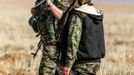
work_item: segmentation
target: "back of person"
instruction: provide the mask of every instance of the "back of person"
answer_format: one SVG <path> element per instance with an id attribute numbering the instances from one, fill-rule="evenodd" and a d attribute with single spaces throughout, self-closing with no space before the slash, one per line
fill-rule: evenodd
<path id="1" fill-rule="evenodd" d="M 65 24 L 63 30 L 60 43 L 62 45 L 60 49 L 62 50 L 62 54 L 61 61 L 65 67 L 72 68 L 72 73 L 73 71 L 74 75 L 95 75 L 97 71 L 98 71 L 100 67 L 101 59 L 102 58 L 105 56 L 105 43 L 104 39 L 103 22 L 103 13 L 99 10 L 95 9 L 92 4 L 83 4 L 76 8 L 71 9 L 68 14 L 67 20 L 62 24 Z M 74 0 L 77 2 L 80 0 Z M 86 0 L 85 0 L 85 1 L 89 2 Z M 64 74 L 67 75 L 69 74 Z"/>
<path id="2" fill-rule="evenodd" d="M 70 16 L 75 15 L 81 19 L 82 23 L 82 32 L 81 39 L 79 45 L 79 49 L 77 54 L 78 58 L 77 56 L 77 61 L 86 61 L 90 60 L 88 61 L 92 60 L 94 61 L 96 59 L 103 58 L 105 55 L 105 43 L 104 38 L 103 23 L 103 13 L 101 11 L 97 11 L 99 12 L 98 14 L 94 14 L 91 12 L 88 13 L 83 11 L 83 12 L 78 9 L 73 9 L 70 13 L 68 18 L 70 18 Z M 60 49 L 63 49 L 63 53 L 67 53 L 65 52 L 64 52 L 67 48 L 68 39 L 67 36 L 68 38 L 69 27 L 70 23 L 69 25 L 70 21 L 69 23 L 70 20 L 68 19 L 66 24 L 63 30 L 62 39 L 61 44 L 62 42 L 62 45 Z M 67 57 L 62 57 L 65 58 Z"/>
<path id="3" fill-rule="evenodd" d="M 84 13 L 79 11 L 75 11 L 79 13 L 76 13 L 76 14 L 81 17 L 82 23 L 82 33 L 80 42 L 79 46 L 79 50 L 77 54 L 78 57 L 77 58 L 78 63 L 80 61 L 93 61 L 104 57 L 105 55 L 105 46 L 104 39 L 103 24 L 103 16 L 102 12 L 100 12 L 97 14 L 85 13 L 84 11 Z"/>

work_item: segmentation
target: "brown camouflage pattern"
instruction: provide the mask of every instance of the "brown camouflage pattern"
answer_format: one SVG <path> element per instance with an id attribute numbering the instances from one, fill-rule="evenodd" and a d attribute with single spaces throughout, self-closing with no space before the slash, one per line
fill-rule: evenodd
<path id="1" fill-rule="evenodd" d="M 77 53 L 79 45 L 80 39 L 81 39 L 82 29 L 82 22 L 79 16 L 78 18 L 78 15 L 74 15 L 76 14 L 72 15 L 69 19 L 70 21 L 70 25 L 68 37 L 68 42 L 67 53 L 66 66 L 72 68 L 70 75 L 95 75 L 98 70 L 99 70 L 100 66 L 100 62 L 91 62 L 93 63 L 89 62 L 81 64 L 77 64 L 75 61 L 77 60 Z"/>
<path id="2" fill-rule="evenodd" d="M 53 17 L 53 15 L 50 10 L 49 6 L 45 5 L 40 6 L 43 8 L 41 11 L 41 16 L 40 16 L 41 18 L 39 25 L 40 34 L 41 34 L 40 38 L 43 42 L 42 58 L 40 64 L 39 69 L 39 73 L 37 74 L 42 75 L 55 75 L 56 68 L 57 66 L 56 62 L 57 60 L 58 52 L 56 48 L 55 42 L 56 38 L 55 40 L 56 32 L 55 32 L 58 22 L 57 24 L 57 20 Z M 42 16 L 42 15 L 44 15 L 46 16 Z"/>
<path id="3" fill-rule="evenodd" d="M 99 63 L 95 62 L 91 62 L 93 63 L 88 63 L 78 64 L 74 64 L 73 68 L 72 66 L 72 71 L 73 73 L 71 74 L 78 75 L 96 75 L 96 74 L 98 71 L 100 67 L 100 63 L 98 62 Z"/>

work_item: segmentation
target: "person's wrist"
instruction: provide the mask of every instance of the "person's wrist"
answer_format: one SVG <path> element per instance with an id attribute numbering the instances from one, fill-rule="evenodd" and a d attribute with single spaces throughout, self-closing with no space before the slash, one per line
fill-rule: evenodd
<path id="1" fill-rule="evenodd" d="M 50 8 L 51 7 L 54 5 L 54 4 L 52 2 L 48 4 Z"/>

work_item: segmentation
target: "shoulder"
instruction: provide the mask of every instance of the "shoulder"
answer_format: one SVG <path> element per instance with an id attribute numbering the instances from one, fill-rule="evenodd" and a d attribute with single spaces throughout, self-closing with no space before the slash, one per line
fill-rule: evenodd
<path id="1" fill-rule="evenodd" d="M 81 20 L 82 19 L 81 12 L 74 10 L 72 10 L 69 15 L 71 17 L 69 18 L 76 19 L 80 19 Z"/>
<path id="2" fill-rule="evenodd" d="M 70 16 L 75 18 L 83 20 L 81 19 L 83 19 L 82 14 L 83 13 L 74 9 L 70 12 Z"/>
<path id="3" fill-rule="evenodd" d="M 80 17 L 76 14 L 72 14 L 71 16 L 70 14 L 69 20 L 69 24 L 73 27 L 81 27 L 82 23 L 82 21 Z"/>

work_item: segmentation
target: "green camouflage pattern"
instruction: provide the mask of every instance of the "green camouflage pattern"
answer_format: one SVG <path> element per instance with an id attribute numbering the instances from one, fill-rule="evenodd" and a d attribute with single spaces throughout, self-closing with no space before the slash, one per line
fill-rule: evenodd
<path id="1" fill-rule="evenodd" d="M 56 39 L 56 32 L 58 25 L 57 27 L 58 22 L 53 15 L 50 10 L 50 7 L 47 5 L 43 4 L 40 6 L 40 10 L 39 15 L 40 19 L 38 24 L 38 28 L 41 35 L 40 38 L 43 43 L 42 57 L 39 68 L 39 75 L 54 75 L 56 70 L 56 66 L 57 66 L 56 62 L 58 54 L 58 51 L 57 51 L 55 43 Z"/>
<path id="2" fill-rule="evenodd" d="M 65 66 L 72 68 L 72 72 L 74 72 L 70 74 L 70 75 L 74 73 L 74 75 L 95 75 L 98 70 L 99 70 L 100 66 L 100 62 L 94 62 L 90 63 L 92 62 L 81 64 L 76 64 L 76 62 L 75 62 L 77 59 L 77 53 L 79 45 L 80 39 L 81 39 L 82 31 L 82 22 L 79 16 L 74 14 L 68 19 L 70 20 L 69 24 L 70 22 L 69 26 L 70 25 L 68 37 L 68 41 L 67 54 L 66 64 Z"/>
<path id="3" fill-rule="evenodd" d="M 68 67 L 72 67 L 74 62 L 75 62 L 75 61 L 77 57 L 77 53 L 80 40 L 80 39 L 82 32 L 82 22 L 80 18 L 79 19 L 78 15 L 72 15 L 70 18 L 70 26 L 69 31 L 68 42 L 67 53 L 66 66 Z"/>
<path id="4" fill-rule="evenodd" d="M 50 7 L 46 4 L 42 4 L 41 3 L 40 8 L 39 16 L 41 20 L 39 21 L 46 21 L 42 23 L 39 23 L 38 27 L 39 25 L 39 28 L 40 32 L 41 30 L 41 34 L 43 32 L 44 34 L 44 27 L 41 27 L 43 26 L 39 24 L 43 24 L 46 25 L 45 28 L 46 32 L 45 30 L 45 34 L 47 31 L 47 33 L 49 36 L 49 38 L 53 38 L 54 39 L 56 35 L 55 29 L 56 30 L 58 26 L 57 25 L 57 21 L 53 15 L 54 14 L 50 11 Z M 54 3 L 56 6 L 64 11 L 66 11 L 69 3 L 68 3 L 63 0 L 62 1 L 58 0 L 60 1 L 54 0 Z M 64 9 L 62 5 L 66 6 L 64 7 Z"/>
<path id="5" fill-rule="evenodd" d="M 48 6 L 46 5 L 41 5 L 42 8 L 39 13 L 40 21 L 41 21 L 38 26 L 40 31 L 43 35 L 43 37 L 45 32 L 46 35 L 44 36 L 49 35 L 49 39 L 50 38 L 54 39 L 55 37 L 55 28 L 54 30 L 55 22 L 54 24 L 55 20 L 53 19 L 55 19 Z M 45 31 L 44 32 L 44 30 L 45 30 Z M 46 39 L 46 38 L 45 37 L 45 39 Z"/>
<path id="6" fill-rule="evenodd" d="M 69 7 L 70 3 L 69 5 L 68 0 L 60 0 L 58 1 L 66 7 Z"/>
<path id="7" fill-rule="evenodd" d="M 56 68 L 56 62 L 53 60 L 56 60 L 57 56 L 57 54 L 56 56 L 57 50 L 55 44 L 55 33 L 54 28 L 52 22 L 53 24 L 53 20 L 49 18 L 48 19 L 44 18 L 47 20 L 44 20 L 42 19 L 39 24 L 40 34 L 41 34 L 40 39 L 42 40 L 43 44 L 42 57 L 39 68 L 39 75 L 54 75 Z M 51 36 L 50 34 L 51 32 Z M 53 30 L 50 30 L 51 29 Z M 46 74 L 47 73 L 49 74 Z"/>
<path id="8" fill-rule="evenodd" d="M 56 46 L 54 45 L 49 45 L 51 46 L 46 46 L 42 52 L 42 56 L 43 54 L 40 64 L 39 71 L 39 75 L 54 75 L 56 70 L 56 68 L 57 64 L 56 66 L 57 55 L 58 55 L 56 50 Z"/>
<path id="9" fill-rule="evenodd" d="M 96 75 L 96 74 L 100 68 L 100 63 L 98 62 L 99 63 L 95 62 L 93 62 L 91 63 L 78 64 L 74 64 L 72 68 L 72 74 L 77 75 Z"/>

